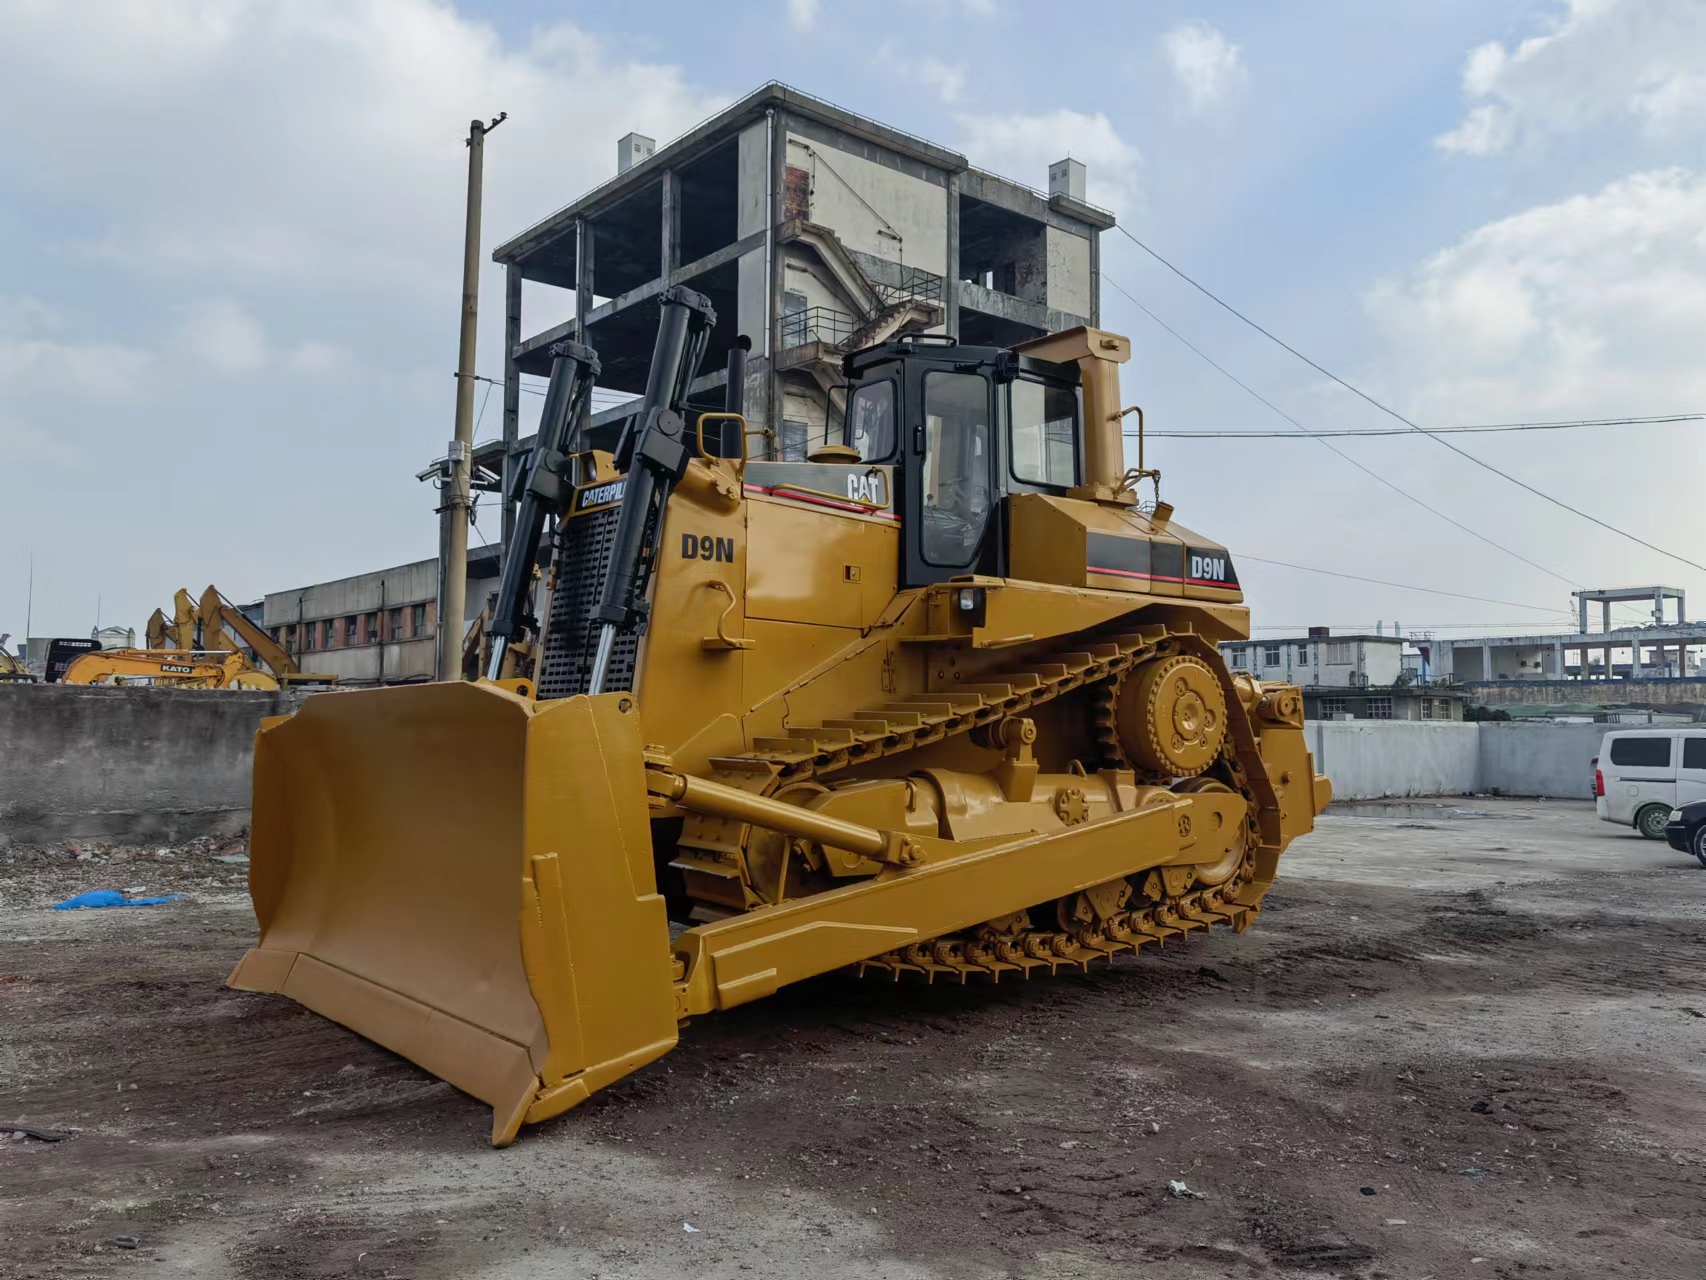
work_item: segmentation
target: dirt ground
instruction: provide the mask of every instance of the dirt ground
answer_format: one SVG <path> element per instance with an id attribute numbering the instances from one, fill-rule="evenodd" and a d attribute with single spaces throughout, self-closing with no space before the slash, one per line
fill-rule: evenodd
<path id="1" fill-rule="evenodd" d="M 1331 815 L 1290 853 L 1254 931 L 1199 939 L 1085 974 L 990 987 L 886 986 L 834 976 L 690 1027 L 676 1052 L 501 1152 L 487 1147 L 488 1111 L 407 1063 L 278 997 L 233 993 L 220 983 L 254 933 L 235 849 L 208 844 L 168 851 L 0 849 L 0 1129 L 13 1122 L 72 1131 L 61 1143 L 0 1136 L 0 1275 L 196 1277 L 748 1277 L 1160 1277 L 1701 1277 L 1706 1266 L 1706 871 L 1681 855 L 1596 821 L 1587 803 L 1484 800 L 1363 806 Z M 148 909 L 50 912 L 51 902 L 90 887 L 183 892 L 179 901 Z M 1170 1196 L 1174 1178 L 1205 1198 Z"/>

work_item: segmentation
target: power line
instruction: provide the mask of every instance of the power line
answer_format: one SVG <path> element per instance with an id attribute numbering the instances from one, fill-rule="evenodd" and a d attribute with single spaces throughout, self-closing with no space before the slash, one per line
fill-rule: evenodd
<path id="1" fill-rule="evenodd" d="M 1556 608 L 1502 600 L 1441 590 L 1295 564 L 1234 552 L 1238 559 L 1324 575 L 1412 591 L 1510 607 L 1526 609 L 1561 616 L 1566 615 L 1568 611 Z"/>
<path id="2" fill-rule="evenodd" d="M 1706 419 L 1706 414 L 1690 413 L 1640 417 L 1627 417 L 1538 422 L 1462 425 L 1429 429 L 1428 434 L 1486 433 L 1640 425 L 1671 424 Z M 1145 431 L 1147 438 L 1227 439 L 1270 438 L 1297 439 L 1296 432 L 1246 429 L 1195 431 Z M 1365 429 L 1324 430 L 1310 432 L 1315 438 L 1368 437 L 1395 437 L 1415 434 L 1410 428 L 1375 428 Z M 1126 432 L 1128 438 L 1136 435 Z"/>
<path id="3" fill-rule="evenodd" d="M 1121 224 L 1116 228 L 1147 254 L 1219 306 L 1312 368 L 1382 412 L 1403 423 L 1412 430 L 1431 438 L 1465 459 L 1566 511 L 1660 554 L 1706 572 L 1706 565 L 1670 551 L 1581 510 L 1496 467 L 1422 427 L 1313 360 L 1226 302 L 1146 245 Z"/>
<path id="4" fill-rule="evenodd" d="M 1381 484 L 1399 494 L 1423 509 L 1479 540 L 1546 574 L 1570 585 L 1580 587 L 1580 583 L 1538 563 L 1453 518 L 1416 496 L 1321 437 L 1214 360 L 1103 272 L 1102 278 L 1135 306 L 1200 358 L 1255 399 L 1308 436 L 1320 440 L 1321 444 Z"/>

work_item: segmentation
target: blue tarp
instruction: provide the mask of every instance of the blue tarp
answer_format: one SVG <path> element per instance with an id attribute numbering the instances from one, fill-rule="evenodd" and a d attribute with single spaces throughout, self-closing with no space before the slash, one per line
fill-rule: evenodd
<path id="1" fill-rule="evenodd" d="M 122 892 L 113 890 L 100 890 L 82 893 L 55 905 L 53 910 L 68 910 L 82 908 L 128 907 L 158 905 L 175 900 L 180 895 L 174 894 L 151 898 L 127 899 Z"/>

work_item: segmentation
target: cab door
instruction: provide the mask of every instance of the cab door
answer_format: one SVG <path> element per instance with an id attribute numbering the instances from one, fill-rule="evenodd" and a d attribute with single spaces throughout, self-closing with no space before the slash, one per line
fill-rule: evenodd
<path id="1" fill-rule="evenodd" d="M 998 522 L 991 520 L 996 503 L 994 382 L 984 373 L 941 364 L 908 367 L 906 391 L 910 408 L 902 446 L 904 494 L 904 577 L 906 587 L 927 585 L 977 571 Z"/>

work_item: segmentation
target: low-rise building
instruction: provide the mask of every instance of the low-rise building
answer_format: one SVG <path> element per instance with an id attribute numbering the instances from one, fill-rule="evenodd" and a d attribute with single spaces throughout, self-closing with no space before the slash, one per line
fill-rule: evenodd
<path id="1" fill-rule="evenodd" d="M 1245 672 L 1261 680 L 1296 684 L 1303 688 L 1306 719 L 1462 720 L 1463 695 L 1460 691 L 1418 679 L 1405 665 L 1405 639 L 1396 635 L 1370 634 L 1332 635 L 1327 627 L 1311 627 L 1305 636 L 1226 642 L 1219 647 L 1233 673 Z"/>
<path id="2" fill-rule="evenodd" d="M 437 627 L 436 608 L 438 561 L 427 559 L 395 567 L 266 595 L 261 608 L 261 626 L 296 659 L 303 672 L 336 676 L 342 685 L 400 684 L 432 680 L 434 675 Z M 469 549 L 466 625 L 479 616 L 497 582 L 500 550 L 495 545 Z"/>
<path id="3" fill-rule="evenodd" d="M 1353 688 L 1394 685 L 1400 681 L 1404 640 L 1397 636 L 1358 634 L 1333 636 L 1327 627 L 1310 627 L 1306 636 L 1229 642 L 1219 645 L 1233 671 L 1246 671 L 1260 679 L 1327 688 Z"/>

